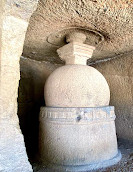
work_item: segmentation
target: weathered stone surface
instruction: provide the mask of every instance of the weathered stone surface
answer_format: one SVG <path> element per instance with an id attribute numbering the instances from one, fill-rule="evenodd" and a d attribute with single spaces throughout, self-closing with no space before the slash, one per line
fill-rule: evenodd
<path id="1" fill-rule="evenodd" d="M 4 10 L 5 15 L 10 15 L 15 17 L 18 18 L 22 19 L 26 21 L 29 21 L 30 18 L 32 13 L 36 10 L 38 2 L 38 0 L 2 0 L 5 5 Z"/>
<path id="2" fill-rule="evenodd" d="M 110 91 L 107 83 L 104 77 L 95 69 L 91 67 L 83 65 L 66 65 L 64 66 L 59 68 L 54 71 L 48 78 L 45 85 L 44 92 L 45 101 L 47 106 L 58 107 L 94 107 L 105 106 L 109 104 L 110 98 Z"/>
<path id="3" fill-rule="evenodd" d="M 133 44 L 133 39 L 132 41 L 133 33 L 133 2 L 130 0 L 117 1 L 111 0 L 69 0 L 61 1 L 40 0 L 37 10 L 34 13 L 31 18 L 30 23 L 26 37 L 23 54 L 27 57 L 38 60 L 44 60 L 52 62 L 61 63 L 61 62 L 57 55 L 56 51 L 59 47 L 51 45 L 47 42 L 47 38 L 49 35 L 64 29 L 75 26 L 77 27 L 88 28 L 93 29 L 101 33 L 105 37 L 105 41 L 100 45 L 97 48 L 93 56 L 95 58 L 103 58 L 115 56 L 115 55 L 132 50 Z"/>
<path id="4" fill-rule="evenodd" d="M 66 45 L 65 45 L 57 50 L 57 52 L 60 58 L 64 61 L 66 62 L 64 63 L 68 65 L 69 63 L 70 65 L 73 64 L 77 64 L 86 65 L 87 63 L 87 59 L 90 59 L 92 56 L 93 52 L 95 49 L 95 47 L 91 46 L 78 42 L 72 42 L 70 43 Z"/>
<path id="5" fill-rule="evenodd" d="M 31 172 L 32 168 L 28 160 L 24 143 L 23 137 L 19 127 L 19 123 L 17 115 L 17 106 L 18 86 L 20 77 L 20 73 L 19 62 L 23 47 L 23 45 L 28 24 L 27 20 L 30 16 L 34 9 L 30 9 L 31 11 L 27 14 L 28 18 L 24 20 L 24 17 L 18 17 L 18 13 L 21 16 L 22 13 L 21 8 L 15 13 L 11 12 L 15 10 L 13 5 L 16 1 L 10 1 L 2 0 L 0 9 L 2 9 L 0 12 L 0 63 L 1 67 L 0 80 L 0 138 L 1 136 L 0 143 L 0 171 L 5 172 L 9 171 L 12 172 L 16 172 L 20 171 L 27 172 Z M 25 1 L 24 3 L 28 5 L 29 1 Z M 32 7 L 37 4 L 33 2 Z M 19 0 L 16 2 L 20 3 Z"/>
<path id="6" fill-rule="evenodd" d="M 29 164 L 28 159 L 26 153 L 26 151 L 22 134 L 19 128 L 19 123 L 17 115 L 17 106 L 18 86 L 20 77 L 19 64 L 19 58 L 22 52 L 23 45 L 25 34 L 28 24 L 28 23 L 20 19 L 16 18 L 13 16 L 4 16 L 3 19 L 2 30 L 1 45 L 1 76 L 0 101 L 0 132 L 1 136 L 0 143 L 1 152 L 0 150 L 0 157 L 2 158 L 0 161 L 0 168 L 4 171 L 12 171 L 10 172 L 17 171 L 15 172 L 20 171 L 28 172 L 32 171 L 31 165 Z M 21 161 L 21 166 L 20 164 Z"/>
<path id="7" fill-rule="evenodd" d="M 28 159 L 26 153 L 24 141 L 23 137 L 19 128 L 16 127 L 16 124 L 10 124 L 10 122 L 6 119 L 0 121 L 0 171 L 3 172 L 19 172 L 17 171 L 26 172 L 31 172 L 32 170 L 31 166 L 28 162 Z"/>
<path id="8" fill-rule="evenodd" d="M 94 108 L 68 108 L 42 107 L 40 114 L 40 151 L 41 159 L 42 163 L 51 167 L 59 169 L 62 171 L 85 171 L 107 166 L 116 163 L 120 160 L 121 156 L 122 155 L 118 154 L 114 120 L 115 119 L 114 108 L 107 106 L 108 107 Z M 110 160 L 114 158 L 115 156 L 115 160 L 112 164 Z M 107 159 L 110 162 L 106 162 Z M 101 163 L 101 165 L 97 163 Z"/>
<path id="9" fill-rule="evenodd" d="M 109 85 L 111 92 L 111 98 L 110 105 L 114 105 L 116 110 L 116 129 L 118 137 L 121 138 L 129 140 L 133 140 L 133 129 L 132 131 L 133 125 L 133 57 L 132 53 L 127 53 L 126 55 L 119 57 L 109 61 L 105 62 L 98 63 L 92 66 L 94 67 L 102 73 L 106 79 Z"/>

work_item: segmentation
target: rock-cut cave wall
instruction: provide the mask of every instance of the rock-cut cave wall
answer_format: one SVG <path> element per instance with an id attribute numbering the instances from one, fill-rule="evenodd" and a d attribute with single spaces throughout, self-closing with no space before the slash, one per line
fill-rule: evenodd
<path id="1" fill-rule="evenodd" d="M 111 92 L 111 98 L 110 105 L 111 105 L 115 106 L 116 120 L 116 126 L 118 138 L 121 138 L 127 140 L 133 141 L 133 52 L 126 53 L 126 54 L 122 56 L 119 56 L 109 61 L 98 63 L 94 65 L 93 66 L 103 74 L 107 81 L 109 85 Z"/>
<path id="2" fill-rule="evenodd" d="M 29 158 L 35 158 L 38 151 L 38 138 L 39 130 L 38 132 L 39 121 L 39 117 L 40 107 L 45 105 L 44 94 L 44 86 L 46 79 L 51 73 L 51 72 L 61 65 L 52 64 L 48 62 L 41 62 L 22 57 L 21 56 L 20 65 L 20 71 L 21 77 L 19 85 L 18 94 L 18 113 L 20 124 L 21 129 L 25 139 L 26 148 L 28 153 Z"/>

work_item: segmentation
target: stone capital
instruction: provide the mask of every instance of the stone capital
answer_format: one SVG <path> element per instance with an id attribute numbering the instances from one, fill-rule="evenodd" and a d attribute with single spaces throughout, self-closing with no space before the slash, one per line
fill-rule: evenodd
<path id="1" fill-rule="evenodd" d="M 95 47 L 87 45 L 88 44 L 85 44 L 77 42 L 72 42 L 58 49 L 57 52 L 60 58 L 66 62 L 66 64 L 77 64 L 86 65 L 86 63 L 87 59 L 91 58 L 92 55 L 94 50 L 95 50 Z"/>

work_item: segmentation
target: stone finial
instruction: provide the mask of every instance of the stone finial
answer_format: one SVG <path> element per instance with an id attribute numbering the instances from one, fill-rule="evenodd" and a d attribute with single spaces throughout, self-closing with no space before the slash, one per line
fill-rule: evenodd
<path id="1" fill-rule="evenodd" d="M 68 44 L 58 49 L 57 52 L 60 58 L 66 62 L 66 64 L 77 64 L 86 65 L 87 59 L 91 58 L 92 55 L 94 50 L 95 50 L 95 47 L 87 45 L 88 44 L 83 44 L 83 43 L 86 39 L 86 38 L 85 34 L 76 32 L 72 32 L 74 33 L 71 33 L 67 35 L 66 36 L 66 41 Z"/>

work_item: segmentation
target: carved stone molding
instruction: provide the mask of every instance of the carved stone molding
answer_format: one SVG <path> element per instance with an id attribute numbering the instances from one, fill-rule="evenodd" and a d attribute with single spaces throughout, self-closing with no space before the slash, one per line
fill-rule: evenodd
<path id="1" fill-rule="evenodd" d="M 90 108 L 64 108 L 46 107 L 41 107 L 40 114 L 40 119 L 43 118 L 45 118 L 47 120 L 53 121 L 66 122 L 78 122 L 82 123 L 95 122 L 99 122 L 115 120 L 114 106 L 107 106 L 106 107 Z"/>

